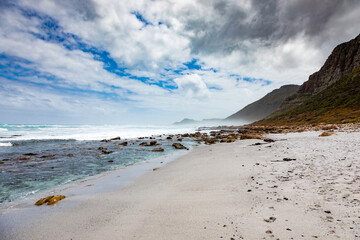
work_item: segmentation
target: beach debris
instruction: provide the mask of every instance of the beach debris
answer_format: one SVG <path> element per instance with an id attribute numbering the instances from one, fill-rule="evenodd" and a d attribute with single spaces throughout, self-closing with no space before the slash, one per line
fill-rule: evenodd
<path id="1" fill-rule="evenodd" d="M 265 222 L 270 223 L 274 222 L 276 219 L 276 217 L 269 217 L 268 219 L 264 219 Z"/>
<path id="2" fill-rule="evenodd" d="M 328 214 L 331 214 L 331 211 L 327 210 L 323 211 Z"/>
<path id="3" fill-rule="evenodd" d="M 289 228 L 285 229 L 288 231 L 293 231 Z"/>
<path id="4" fill-rule="evenodd" d="M 320 137 L 325 137 L 330 136 L 336 134 L 335 132 L 325 131 L 327 132 L 323 132 L 323 133 L 318 136 Z"/>
<path id="5" fill-rule="evenodd" d="M 153 171 L 156 171 L 160 168 L 153 168 Z"/>
<path id="6" fill-rule="evenodd" d="M 189 149 L 180 143 L 173 143 L 172 146 L 176 149 L 184 149 L 189 150 Z"/>
<path id="7" fill-rule="evenodd" d="M 152 152 L 164 152 L 164 149 L 162 148 L 156 148 L 152 149 Z"/>
<path id="8" fill-rule="evenodd" d="M 113 163 L 115 161 L 113 160 L 108 160 L 109 163 Z"/>
<path id="9" fill-rule="evenodd" d="M 47 203 L 47 205 L 52 205 L 61 200 L 65 198 L 67 198 L 63 195 L 57 195 L 55 196 L 53 195 L 49 196 L 48 196 L 39 200 L 34 204 L 37 206 L 39 206 L 44 204 Z"/>
<path id="10" fill-rule="evenodd" d="M 294 158 L 283 158 L 283 161 L 286 162 L 292 161 L 296 161 L 296 159 Z"/>

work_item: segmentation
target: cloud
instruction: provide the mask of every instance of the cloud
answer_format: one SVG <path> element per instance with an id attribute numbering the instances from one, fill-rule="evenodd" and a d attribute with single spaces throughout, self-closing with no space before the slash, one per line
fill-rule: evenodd
<path id="1" fill-rule="evenodd" d="M 195 98 L 206 98 L 210 97 L 210 93 L 209 90 L 204 82 L 201 77 L 197 74 L 192 74 L 190 75 L 185 75 L 181 77 L 174 79 L 175 82 L 178 86 L 181 93 L 185 94 L 186 97 Z"/>
<path id="2" fill-rule="evenodd" d="M 318 70 L 335 46 L 356 36 L 359 32 L 357 23 L 360 16 L 360 2 L 355 0 L 326 1 L 294 0 L 270 0 L 266 1 L 246 0 L 198 0 L 194 1 L 160 0 L 149 1 L 101 0 L 58 1 L 50 0 L 30 0 L 0 1 L 0 83 L 2 87 L 0 98 L 9 102 L 8 107 L 1 105 L 2 116 L 6 116 L 6 111 L 19 114 L 27 109 L 49 117 L 57 110 L 73 121 L 82 118 L 97 121 L 135 120 L 172 122 L 185 117 L 200 118 L 225 117 L 283 84 L 304 82 L 310 74 Z M 98 118 L 104 114 L 107 118 Z"/>

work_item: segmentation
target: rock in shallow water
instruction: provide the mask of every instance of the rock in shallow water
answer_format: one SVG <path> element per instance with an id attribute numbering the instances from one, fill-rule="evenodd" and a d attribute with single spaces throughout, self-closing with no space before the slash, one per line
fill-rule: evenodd
<path id="1" fill-rule="evenodd" d="M 188 148 L 179 143 L 173 143 L 172 146 L 176 149 L 183 149 L 190 150 Z"/>

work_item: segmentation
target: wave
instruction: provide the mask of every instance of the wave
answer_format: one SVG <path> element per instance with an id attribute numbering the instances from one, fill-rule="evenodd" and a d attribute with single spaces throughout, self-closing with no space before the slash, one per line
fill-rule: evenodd
<path id="1" fill-rule="evenodd" d="M 12 145 L 12 143 L 8 142 L 0 142 L 0 147 L 11 147 Z"/>
<path id="2" fill-rule="evenodd" d="M 12 125 L 0 125 L 0 127 L 7 129 L 8 131 L 1 132 L 0 135 L 3 141 L 33 140 L 69 139 L 82 140 L 99 140 L 107 138 L 118 137 L 130 139 L 141 137 L 165 134 L 175 134 L 195 131 L 195 127 L 175 126 L 167 125 L 169 126 L 139 125 Z"/>

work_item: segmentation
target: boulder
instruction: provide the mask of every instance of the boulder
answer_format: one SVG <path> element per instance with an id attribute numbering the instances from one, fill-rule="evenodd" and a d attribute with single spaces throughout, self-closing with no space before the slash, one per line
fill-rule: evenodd
<path id="1" fill-rule="evenodd" d="M 172 146 L 176 149 L 183 149 L 190 150 L 188 148 L 179 143 L 173 143 Z"/>

